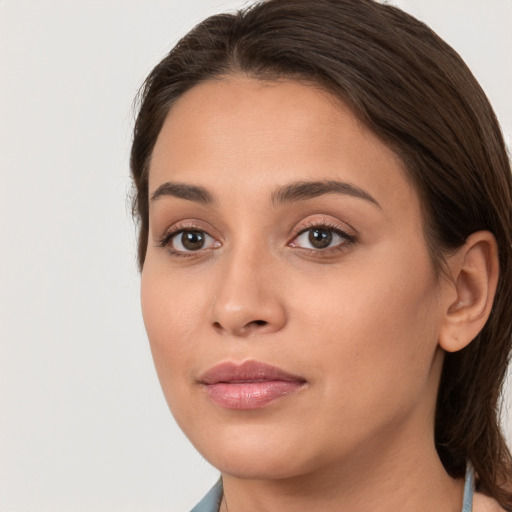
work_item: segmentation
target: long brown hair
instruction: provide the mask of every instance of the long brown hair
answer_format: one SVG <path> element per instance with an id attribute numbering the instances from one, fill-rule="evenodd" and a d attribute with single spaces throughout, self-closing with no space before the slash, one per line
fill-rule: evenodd
<path id="1" fill-rule="evenodd" d="M 241 73 L 262 79 L 291 78 L 316 84 L 343 100 L 360 120 L 400 156 L 422 201 L 426 236 L 436 270 L 441 270 L 445 253 L 462 245 L 471 233 L 484 229 L 493 232 L 499 247 L 500 277 L 494 305 L 488 322 L 476 339 L 463 351 L 446 354 L 437 402 L 435 437 L 438 453 L 448 473 L 454 477 L 463 476 L 468 460 L 476 469 L 479 490 L 493 497 L 505 508 L 512 510 L 512 458 L 499 426 L 500 395 L 512 344 L 512 184 L 509 160 L 495 115 L 484 93 L 458 54 L 425 25 L 397 8 L 368 0 L 268 0 L 234 13 L 211 16 L 189 32 L 149 75 L 141 92 L 131 156 L 131 168 L 136 188 L 134 211 L 139 220 L 139 267 L 143 267 L 148 237 L 148 170 L 153 148 L 169 108 L 185 92 L 201 81 L 234 73 Z"/>

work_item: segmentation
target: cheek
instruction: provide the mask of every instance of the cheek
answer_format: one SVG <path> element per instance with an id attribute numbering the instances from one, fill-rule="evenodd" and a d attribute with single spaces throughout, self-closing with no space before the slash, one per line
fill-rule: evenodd
<path id="1" fill-rule="evenodd" d="M 187 378 L 186 371 L 193 368 L 197 345 L 199 323 L 197 319 L 205 317 L 205 305 L 207 301 L 204 290 L 197 286 L 187 286 L 187 280 L 178 280 L 164 271 L 160 271 L 149 263 L 143 270 L 141 282 L 141 302 L 143 318 L 149 341 L 155 366 L 166 396 L 169 400 L 168 390 L 185 382 Z"/>
<path id="2" fill-rule="evenodd" d="M 429 369 L 437 347 L 438 318 L 437 289 L 428 256 L 424 254 L 397 254 L 396 247 L 387 259 L 383 253 L 373 265 L 366 264 L 363 257 L 357 264 L 350 265 L 350 271 L 342 269 L 319 287 L 317 281 L 304 284 L 307 292 L 301 294 L 302 300 L 300 304 L 302 329 L 310 333 L 309 340 L 316 332 L 317 350 L 312 350 L 311 367 L 318 366 L 332 377 L 332 383 L 352 390 L 378 397 L 385 389 L 389 391 L 395 386 L 403 390 L 418 391 L 428 378 Z"/>
<path id="3" fill-rule="evenodd" d="M 141 302 L 143 318 L 150 342 L 157 344 L 161 343 L 168 344 L 172 341 L 178 341 L 196 328 L 198 323 L 198 319 L 203 315 L 208 302 L 208 298 L 204 288 L 194 274 L 188 275 L 186 271 L 178 271 L 170 269 L 164 262 L 160 262 L 158 257 L 148 257 L 141 276 Z"/>

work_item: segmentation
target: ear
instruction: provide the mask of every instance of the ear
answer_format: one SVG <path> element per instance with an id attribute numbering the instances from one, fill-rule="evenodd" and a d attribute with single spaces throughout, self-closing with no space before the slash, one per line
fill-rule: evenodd
<path id="1" fill-rule="evenodd" d="M 446 284 L 450 290 L 446 297 L 444 316 L 439 336 L 439 346 L 448 352 L 453 352 L 463 349 L 477 336 L 484 326 L 490 314 L 497 286 L 499 271 L 499 265 L 496 240 L 490 231 L 478 231 L 469 236 L 464 245 L 448 258 L 448 264 L 452 279 Z"/>

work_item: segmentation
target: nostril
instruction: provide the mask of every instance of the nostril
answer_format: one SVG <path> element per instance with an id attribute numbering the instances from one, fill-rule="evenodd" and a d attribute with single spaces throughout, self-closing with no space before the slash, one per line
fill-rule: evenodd
<path id="1" fill-rule="evenodd" d="M 244 322 L 231 324 L 228 321 L 225 325 L 221 322 L 217 321 L 212 322 L 212 327 L 218 332 L 229 332 L 233 333 L 237 335 L 241 335 L 248 334 L 254 330 L 257 330 L 261 327 L 269 326 L 269 322 L 264 320 L 254 320 L 244 324 Z"/>

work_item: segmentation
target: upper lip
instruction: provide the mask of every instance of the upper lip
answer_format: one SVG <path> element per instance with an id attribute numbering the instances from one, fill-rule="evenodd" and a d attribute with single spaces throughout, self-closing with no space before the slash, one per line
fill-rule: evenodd
<path id="1" fill-rule="evenodd" d="M 259 382 L 280 380 L 294 382 L 292 381 L 307 382 L 304 378 L 285 371 L 275 366 L 261 362 L 251 360 L 240 363 L 232 362 L 224 362 L 214 366 L 200 376 L 199 382 L 208 385 L 223 383 L 242 383 Z"/>

